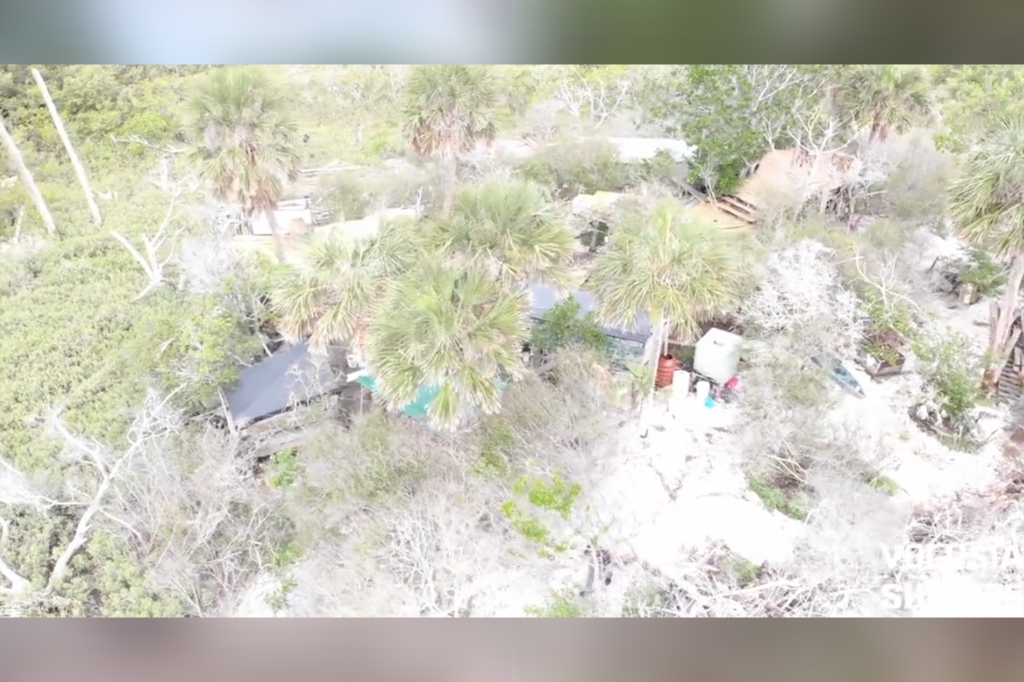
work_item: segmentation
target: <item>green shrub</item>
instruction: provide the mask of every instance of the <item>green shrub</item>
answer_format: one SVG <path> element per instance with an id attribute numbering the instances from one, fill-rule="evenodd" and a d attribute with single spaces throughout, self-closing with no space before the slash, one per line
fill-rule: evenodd
<path id="1" fill-rule="evenodd" d="M 761 499 L 766 508 L 772 511 L 777 511 L 796 520 L 805 520 L 808 512 L 799 504 L 792 499 L 790 494 L 776 483 L 757 476 L 748 476 L 748 487 Z"/>
<path id="2" fill-rule="evenodd" d="M 980 382 L 982 367 L 981 358 L 974 350 L 969 339 L 960 333 L 940 338 L 919 340 L 913 347 L 919 362 L 919 371 L 927 384 L 935 393 L 938 405 L 951 421 L 956 422 L 967 416 L 968 412 L 976 406 L 982 397 Z"/>
<path id="3" fill-rule="evenodd" d="M 550 147 L 537 157 L 524 164 L 520 170 L 525 178 L 553 190 L 559 198 L 568 199 L 581 194 L 591 194 L 597 191 L 619 191 L 628 185 L 630 179 L 628 168 L 619 162 L 617 150 L 609 143 L 602 141 L 587 141 L 558 144 Z"/>
<path id="4" fill-rule="evenodd" d="M 609 340 L 592 311 L 582 316 L 578 315 L 582 306 L 572 297 L 555 305 L 546 314 L 544 320 L 534 326 L 531 336 L 531 346 L 534 350 L 549 352 L 572 345 L 581 345 L 605 354 L 609 349 Z"/>
<path id="5" fill-rule="evenodd" d="M 725 571 L 740 588 L 746 587 L 756 582 L 761 574 L 761 568 L 757 565 L 748 560 L 738 556 L 731 556 L 726 560 L 725 567 Z"/>
<path id="6" fill-rule="evenodd" d="M 526 606 L 523 611 L 529 616 L 545 618 L 579 618 L 584 617 L 584 610 L 571 590 L 566 589 L 551 594 L 548 602 L 542 606 Z"/>
<path id="7" fill-rule="evenodd" d="M 576 482 L 569 483 L 556 474 L 551 477 L 550 482 L 546 483 L 539 478 L 528 476 L 523 476 L 518 479 L 513 487 L 514 492 L 525 496 L 533 506 L 557 512 L 563 518 L 568 519 L 573 504 L 581 492 L 581 486 Z"/>
<path id="8" fill-rule="evenodd" d="M 371 200 L 369 193 L 365 187 L 357 180 L 346 177 L 332 180 L 321 190 L 324 202 L 327 208 L 333 212 L 333 221 L 354 220 L 365 216 Z"/>
<path id="9" fill-rule="evenodd" d="M 1007 277 L 1004 268 L 993 260 L 985 250 L 976 248 L 970 251 L 970 263 L 966 270 L 960 274 L 960 279 L 963 283 L 973 285 L 978 293 L 982 296 L 994 296 L 1006 282 Z"/>
<path id="10" fill-rule="evenodd" d="M 268 479 L 269 486 L 276 488 L 283 488 L 291 486 L 297 480 L 300 470 L 300 466 L 298 460 L 298 453 L 296 448 L 292 447 L 278 452 L 273 455 L 271 459 L 271 474 Z"/>
<path id="11" fill-rule="evenodd" d="M 886 495 L 892 496 L 899 492 L 901 488 L 897 482 L 891 478 L 874 472 L 867 472 L 863 478 L 864 482 L 870 487 Z"/>
<path id="12" fill-rule="evenodd" d="M 486 421 L 483 427 L 483 435 L 478 459 L 473 464 L 473 471 L 479 475 L 499 478 L 503 478 L 508 475 L 511 468 L 510 457 L 513 444 L 513 434 L 509 423 L 501 415 L 497 415 Z"/>
<path id="13" fill-rule="evenodd" d="M 537 509 L 556 513 L 564 519 L 568 519 L 573 505 L 581 492 L 580 484 L 574 482 L 569 483 L 555 473 L 548 482 L 532 476 L 521 476 L 513 486 L 513 493 L 526 499 L 530 506 Z M 541 555 L 550 557 L 552 552 L 565 552 L 569 547 L 569 542 L 552 539 L 550 530 L 541 519 L 526 512 L 515 499 L 509 499 L 502 504 L 501 511 L 517 531 L 527 539 L 541 546 Z"/>

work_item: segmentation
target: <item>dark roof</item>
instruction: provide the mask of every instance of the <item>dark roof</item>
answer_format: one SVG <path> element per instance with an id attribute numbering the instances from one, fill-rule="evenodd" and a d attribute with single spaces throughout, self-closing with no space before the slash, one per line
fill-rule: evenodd
<path id="1" fill-rule="evenodd" d="M 296 404 L 321 395 L 336 378 L 330 368 L 326 358 L 313 358 L 305 341 L 290 347 L 280 350 L 264 360 L 242 371 L 235 385 L 226 395 L 226 400 L 231 417 L 235 422 L 249 422 L 274 415 Z"/>
<path id="2" fill-rule="evenodd" d="M 553 306 L 571 296 L 580 306 L 579 314 L 581 317 L 595 310 L 595 301 L 592 293 L 581 290 L 574 291 L 567 295 L 562 295 L 553 287 L 546 285 L 530 285 L 529 292 L 531 299 L 529 316 L 537 320 L 542 320 Z M 635 316 L 633 324 L 627 328 L 609 325 L 599 321 L 604 332 L 611 337 L 627 341 L 642 343 L 646 342 L 651 333 L 651 326 L 645 314 L 639 313 Z"/>

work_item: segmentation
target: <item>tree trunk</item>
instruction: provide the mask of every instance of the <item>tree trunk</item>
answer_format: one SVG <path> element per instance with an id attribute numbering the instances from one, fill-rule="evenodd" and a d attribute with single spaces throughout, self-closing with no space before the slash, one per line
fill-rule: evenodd
<path id="1" fill-rule="evenodd" d="M 76 152 L 64 126 L 61 118 L 40 72 L 33 68 L 32 73 L 34 78 L 46 104 L 47 108 L 64 146 L 70 158 L 80 184 L 85 195 L 88 206 L 94 222 L 98 225 L 102 223 L 102 217 L 93 193 L 84 167 Z"/>
<path id="2" fill-rule="evenodd" d="M 0 115 L 0 140 L 8 155 L 16 165 L 20 178 L 31 198 L 49 235 L 54 236 L 59 236 L 55 222 L 36 183 L 21 154 L 16 142 L 5 126 L 2 115 Z"/>
<path id="3" fill-rule="evenodd" d="M 274 243 L 275 252 L 278 262 L 282 264 L 286 262 L 286 253 L 284 240 L 277 222 L 276 214 L 274 208 L 266 208 L 265 213 Z"/>
<path id="4" fill-rule="evenodd" d="M 1024 274 L 1024 252 L 1015 256 L 1011 270 L 1001 302 L 995 305 L 998 309 L 991 322 L 987 363 L 982 378 L 982 389 L 987 395 L 992 393 L 1016 341 L 1018 335 L 1011 335 L 1012 324 L 1018 313 L 1019 294 Z"/>
<path id="5" fill-rule="evenodd" d="M 651 323 L 652 333 L 656 335 L 658 343 L 650 367 L 652 371 L 650 384 L 648 387 L 648 394 L 652 396 L 656 387 L 658 367 L 661 355 L 666 354 L 668 349 L 668 327 L 664 314 L 659 314 Z"/>
<path id="6" fill-rule="evenodd" d="M 442 218 L 449 218 L 453 211 L 458 179 L 458 159 L 454 154 L 443 160 L 444 167 L 443 176 L 444 194 L 443 198 L 442 213 Z"/>

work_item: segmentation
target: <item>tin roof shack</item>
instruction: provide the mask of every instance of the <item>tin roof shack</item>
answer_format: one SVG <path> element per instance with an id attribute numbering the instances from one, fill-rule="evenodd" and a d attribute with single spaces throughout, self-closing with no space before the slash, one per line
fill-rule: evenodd
<path id="1" fill-rule="evenodd" d="M 234 386 L 225 393 L 225 402 L 229 418 L 236 428 L 244 429 L 301 405 L 318 399 L 338 389 L 343 381 L 331 366 L 329 357 L 311 354 L 307 342 L 301 342 L 280 350 L 262 361 L 243 370 Z"/>
<path id="2" fill-rule="evenodd" d="M 599 322 L 606 336 L 610 339 L 613 364 L 626 369 L 630 364 L 643 362 L 653 357 L 659 350 L 658 336 L 653 333 L 652 326 L 646 315 L 638 313 L 630 326 L 620 327 Z M 590 292 L 578 290 L 564 294 L 549 285 L 537 284 L 529 287 L 530 303 L 529 316 L 535 323 L 543 321 L 550 310 L 559 303 L 571 298 L 579 305 L 578 317 L 582 317 L 596 310 L 594 296 Z"/>

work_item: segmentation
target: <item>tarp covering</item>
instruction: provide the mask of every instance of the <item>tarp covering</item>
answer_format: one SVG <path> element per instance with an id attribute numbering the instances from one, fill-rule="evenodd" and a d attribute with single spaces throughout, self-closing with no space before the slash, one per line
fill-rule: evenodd
<path id="1" fill-rule="evenodd" d="M 421 387 L 415 399 L 401 410 L 402 414 L 424 422 L 427 418 L 427 411 L 431 402 L 439 392 L 439 386 Z M 354 379 L 372 393 L 379 391 L 374 377 L 365 374 Z M 509 386 L 508 382 L 497 380 L 494 384 L 502 391 Z"/>
<path id="2" fill-rule="evenodd" d="M 272 416 L 298 403 L 321 395 L 336 379 L 325 359 L 313 358 L 305 341 L 288 348 L 280 350 L 261 362 L 242 371 L 236 385 L 225 395 L 229 412 L 234 422 L 246 422 Z"/>
<path id="3" fill-rule="evenodd" d="M 438 386 L 421 388 L 414 401 L 401 410 L 403 414 L 417 420 L 424 420 L 427 416 L 427 409 L 430 403 L 440 390 Z M 375 378 L 369 375 L 361 375 L 355 380 L 373 393 L 378 391 Z"/>
<path id="4" fill-rule="evenodd" d="M 553 287 L 547 285 L 539 284 L 529 286 L 530 302 L 529 316 L 539 321 L 544 319 L 550 309 L 560 302 L 566 300 L 569 296 L 563 296 Z M 651 325 L 644 313 L 638 313 L 631 328 L 623 328 L 602 324 L 601 326 L 606 335 L 620 340 L 644 344 L 651 335 Z M 581 317 L 595 310 L 594 296 L 589 292 L 578 290 L 570 294 L 580 306 L 579 314 Z"/>

